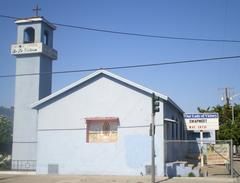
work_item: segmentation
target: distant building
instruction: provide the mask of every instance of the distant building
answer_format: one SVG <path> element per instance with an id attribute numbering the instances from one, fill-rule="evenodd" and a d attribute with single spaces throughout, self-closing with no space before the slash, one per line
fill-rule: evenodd
<path id="1" fill-rule="evenodd" d="M 15 21 L 18 25 L 18 35 L 17 44 L 13 45 L 11 51 L 16 57 L 16 74 L 31 73 L 40 73 L 40 75 L 16 77 L 15 106 L 12 164 L 12 169 L 36 170 L 38 174 L 47 174 L 51 173 L 68 174 L 115 175 L 148 175 L 151 162 L 151 138 L 149 134 L 149 125 L 151 121 L 151 96 L 154 91 L 105 70 L 99 70 L 56 92 L 51 95 L 51 74 L 43 74 L 52 71 L 52 60 L 57 59 L 57 53 L 53 48 L 53 31 L 55 27 L 42 17 L 35 17 Z M 160 112 L 156 114 L 156 174 L 163 177 L 165 166 L 164 139 L 186 139 L 186 133 L 184 125 L 183 112 L 170 98 L 160 93 L 155 92 L 160 98 Z"/>

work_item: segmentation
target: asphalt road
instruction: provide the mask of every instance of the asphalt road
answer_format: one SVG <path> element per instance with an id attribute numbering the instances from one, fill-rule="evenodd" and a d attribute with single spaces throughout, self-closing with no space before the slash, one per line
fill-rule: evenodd
<path id="1" fill-rule="evenodd" d="M 45 176 L 37 175 L 26 175 L 0 174 L 0 183 L 151 183 L 151 178 L 149 177 L 143 176 L 136 176 L 138 177 L 132 176 L 53 176 L 49 175 Z M 210 177 L 204 178 L 190 178 L 184 177 L 186 178 L 180 177 L 172 178 L 170 179 L 166 177 L 157 177 L 156 179 L 156 183 L 216 183 L 240 183 L 240 178 L 239 180 L 230 178 L 208 178 Z"/>

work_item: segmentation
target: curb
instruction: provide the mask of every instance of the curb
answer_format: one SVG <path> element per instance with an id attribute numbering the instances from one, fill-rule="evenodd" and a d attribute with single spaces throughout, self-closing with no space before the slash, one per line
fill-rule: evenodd
<path id="1" fill-rule="evenodd" d="M 34 171 L 0 171 L 0 175 L 36 175 L 36 172 Z"/>

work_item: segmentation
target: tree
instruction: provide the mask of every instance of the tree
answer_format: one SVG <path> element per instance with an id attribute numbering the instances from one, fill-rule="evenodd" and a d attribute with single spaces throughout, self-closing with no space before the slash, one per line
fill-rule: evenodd
<path id="1" fill-rule="evenodd" d="M 0 143 L 4 144 L 8 144 L 12 142 L 12 124 L 6 117 L 2 116 L 0 116 Z"/>
<path id="2" fill-rule="evenodd" d="M 0 170 L 6 170 L 11 168 L 11 158 L 10 154 L 11 152 L 12 134 L 12 126 L 13 128 L 12 122 L 7 119 L 6 117 L 2 116 L 0 116 Z"/>
<path id="3" fill-rule="evenodd" d="M 221 106 L 219 105 L 211 107 L 212 108 L 208 107 L 207 109 L 203 109 L 198 107 L 198 111 L 202 113 L 206 113 L 215 112 L 219 114 L 219 122 L 220 126 L 218 131 L 217 134 L 217 139 L 220 140 L 227 140 L 232 139 L 234 145 L 240 145 L 240 105 L 238 104 L 234 104 L 234 121 L 232 121 L 232 110 L 231 106 L 225 105 Z"/>

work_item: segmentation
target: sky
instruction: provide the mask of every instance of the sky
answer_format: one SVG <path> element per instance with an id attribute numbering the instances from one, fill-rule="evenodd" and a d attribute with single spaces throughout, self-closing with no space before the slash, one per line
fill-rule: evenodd
<path id="1" fill-rule="evenodd" d="M 50 22 L 118 31 L 166 36 L 217 39 L 223 39 L 240 40 L 240 1 L 236 0 L 162 0 L 157 1 L 141 0 L 123 0 L 119 1 L 109 0 L 37 0 L 0 0 L 0 14 L 23 18 L 34 16 L 33 8 L 36 3 L 41 7 L 40 15 L 45 17 Z M 162 39 L 102 33 L 57 26 L 54 35 L 54 47 L 58 52 L 58 60 L 53 62 L 53 71 L 95 68 L 141 64 L 145 64 L 197 59 L 240 55 L 240 43 L 207 42 Z M 223 88 L 228 87 L 232 88 L 231 93 L 240 93 L 240 59 L 230 59 L 232 60 L 152 67 L 116 70 L 110 71 L 116 74 L 168 96 L 173 100 L 186 112 L 197 112 L 197 107 L 205 108 L 211 106 L 222 105 L 221 97 L 224 93 Z M 16 25 L 12 19 L 0 18 L 0 75 L 15 74 L 15 57 L 10 54 L 10 45 L 16 43 Z M 14 106 L 14 84 L 15 78 L 0 78 L 0 106 Z M 53 75 L 52 92 L 56 91 L 91 73 L 90 72 Z M 240 103 L 240 97 L 236 97 L 234 103 Z"/>

